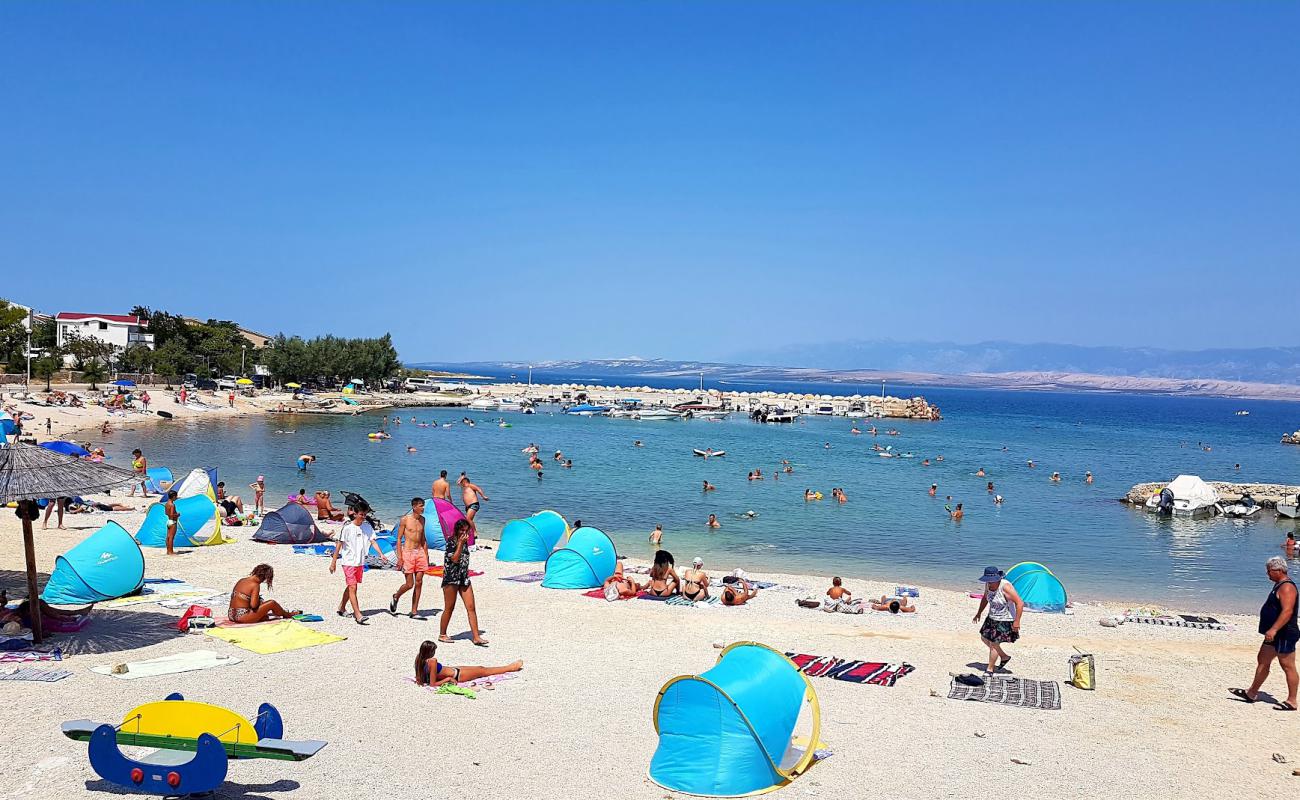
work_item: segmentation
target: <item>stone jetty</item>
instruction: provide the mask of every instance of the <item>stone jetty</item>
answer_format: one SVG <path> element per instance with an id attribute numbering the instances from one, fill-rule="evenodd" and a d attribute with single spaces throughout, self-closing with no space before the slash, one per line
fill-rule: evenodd
<path id="1" fill-rule="evenodd" d="M 1288 504 L 1293 503 L 1300 492 L 1300 485 L 1290 485 L 1270 483 L 1246 483 L 1215 481 L 1206 481 L 1219 495 L 1221 499 L 1229 502 L 1234 501 L 1247 490 L 1260 505 L 1272 509 L 1280 502 Z M 1170 481 L 1141 483 L 1132 487 L 1121 500 L 1132 505 L 1143 505 L 1150 496 L 1159 492 Z"/>

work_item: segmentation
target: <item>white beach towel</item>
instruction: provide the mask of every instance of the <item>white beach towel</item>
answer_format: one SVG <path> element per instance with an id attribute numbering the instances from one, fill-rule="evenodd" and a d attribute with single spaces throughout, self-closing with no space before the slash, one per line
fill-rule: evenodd
<path id="1" fill-rule="evenodd" d="M 213 667 L 231 665 L 241 663 L 241 659 L 233 656 L 221 655 L 213 651 L 200 650 L 143 661 L 126 663 L 127 672 L 114 674 L 114 665 L 101 665 L 91 666 L 90 670 L 99 674 L 127 680 L 192 671 Z"/>

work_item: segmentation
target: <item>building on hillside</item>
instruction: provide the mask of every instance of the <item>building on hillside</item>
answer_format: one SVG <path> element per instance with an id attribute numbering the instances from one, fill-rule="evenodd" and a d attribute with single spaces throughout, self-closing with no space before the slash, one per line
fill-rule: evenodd
<path id="1" fill-rule="evenodd" d="M 139 344 L 154 349 L 154 335 L 145 331 L 149 321 L 132 315 L 99 314 L 89 313 L 61 312 L 56 315 L 56 339 L 58 346 L 63 347 L 75 336 L 95 338 L 111 345 L 120 350 Z"/>
<path id="2" fill-rule="evenodd" d="M 269 346 L 273 340 L 274 337 L 237 326 L 240 334 L 246 339 L 250 346 L 259 348 Z M 203 325 L 208 323 L 205 321 L 190 317 L 183 317 L 184 321 L 190 325 Z"/>

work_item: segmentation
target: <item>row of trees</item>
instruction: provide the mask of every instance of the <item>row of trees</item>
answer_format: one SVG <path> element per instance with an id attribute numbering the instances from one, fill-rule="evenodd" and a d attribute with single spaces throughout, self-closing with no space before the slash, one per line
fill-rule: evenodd
<path id="1" fill-rule="evenodd" d="M 301 382 L 320 378 L 361 379 L 373 384 L 393 376 L 401 370 L 401 365 L 389 334 L 376 338 L 343 338 L 330 335 L 306 340 L 299 337 L 287 337 L 280 333 L 271 345 L 262 351 L 262 362 L 278 382 Z"/>

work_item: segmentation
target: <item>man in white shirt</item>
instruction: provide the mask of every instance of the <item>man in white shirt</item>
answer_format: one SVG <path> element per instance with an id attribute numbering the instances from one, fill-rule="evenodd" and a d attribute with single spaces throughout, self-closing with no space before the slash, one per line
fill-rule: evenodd
<path id="1" fill-rule="evenodd" d="M 348 507 L 349 521 L 338 534 L 330 565 L 330 573 L 335 574 L 337 564 L 342 564 L 346 585 L 336 614 L 345 616 L 345 607 L 350 601 L 355 622 L 363 626 L 369 623 L 360 610 L 357 588 L 362 581 L 366 556 L 371 548 L 382 560 L 383 554 L 375 540 L 375 532 L 365 518 L 370 509 L 362 507 Z"/>

